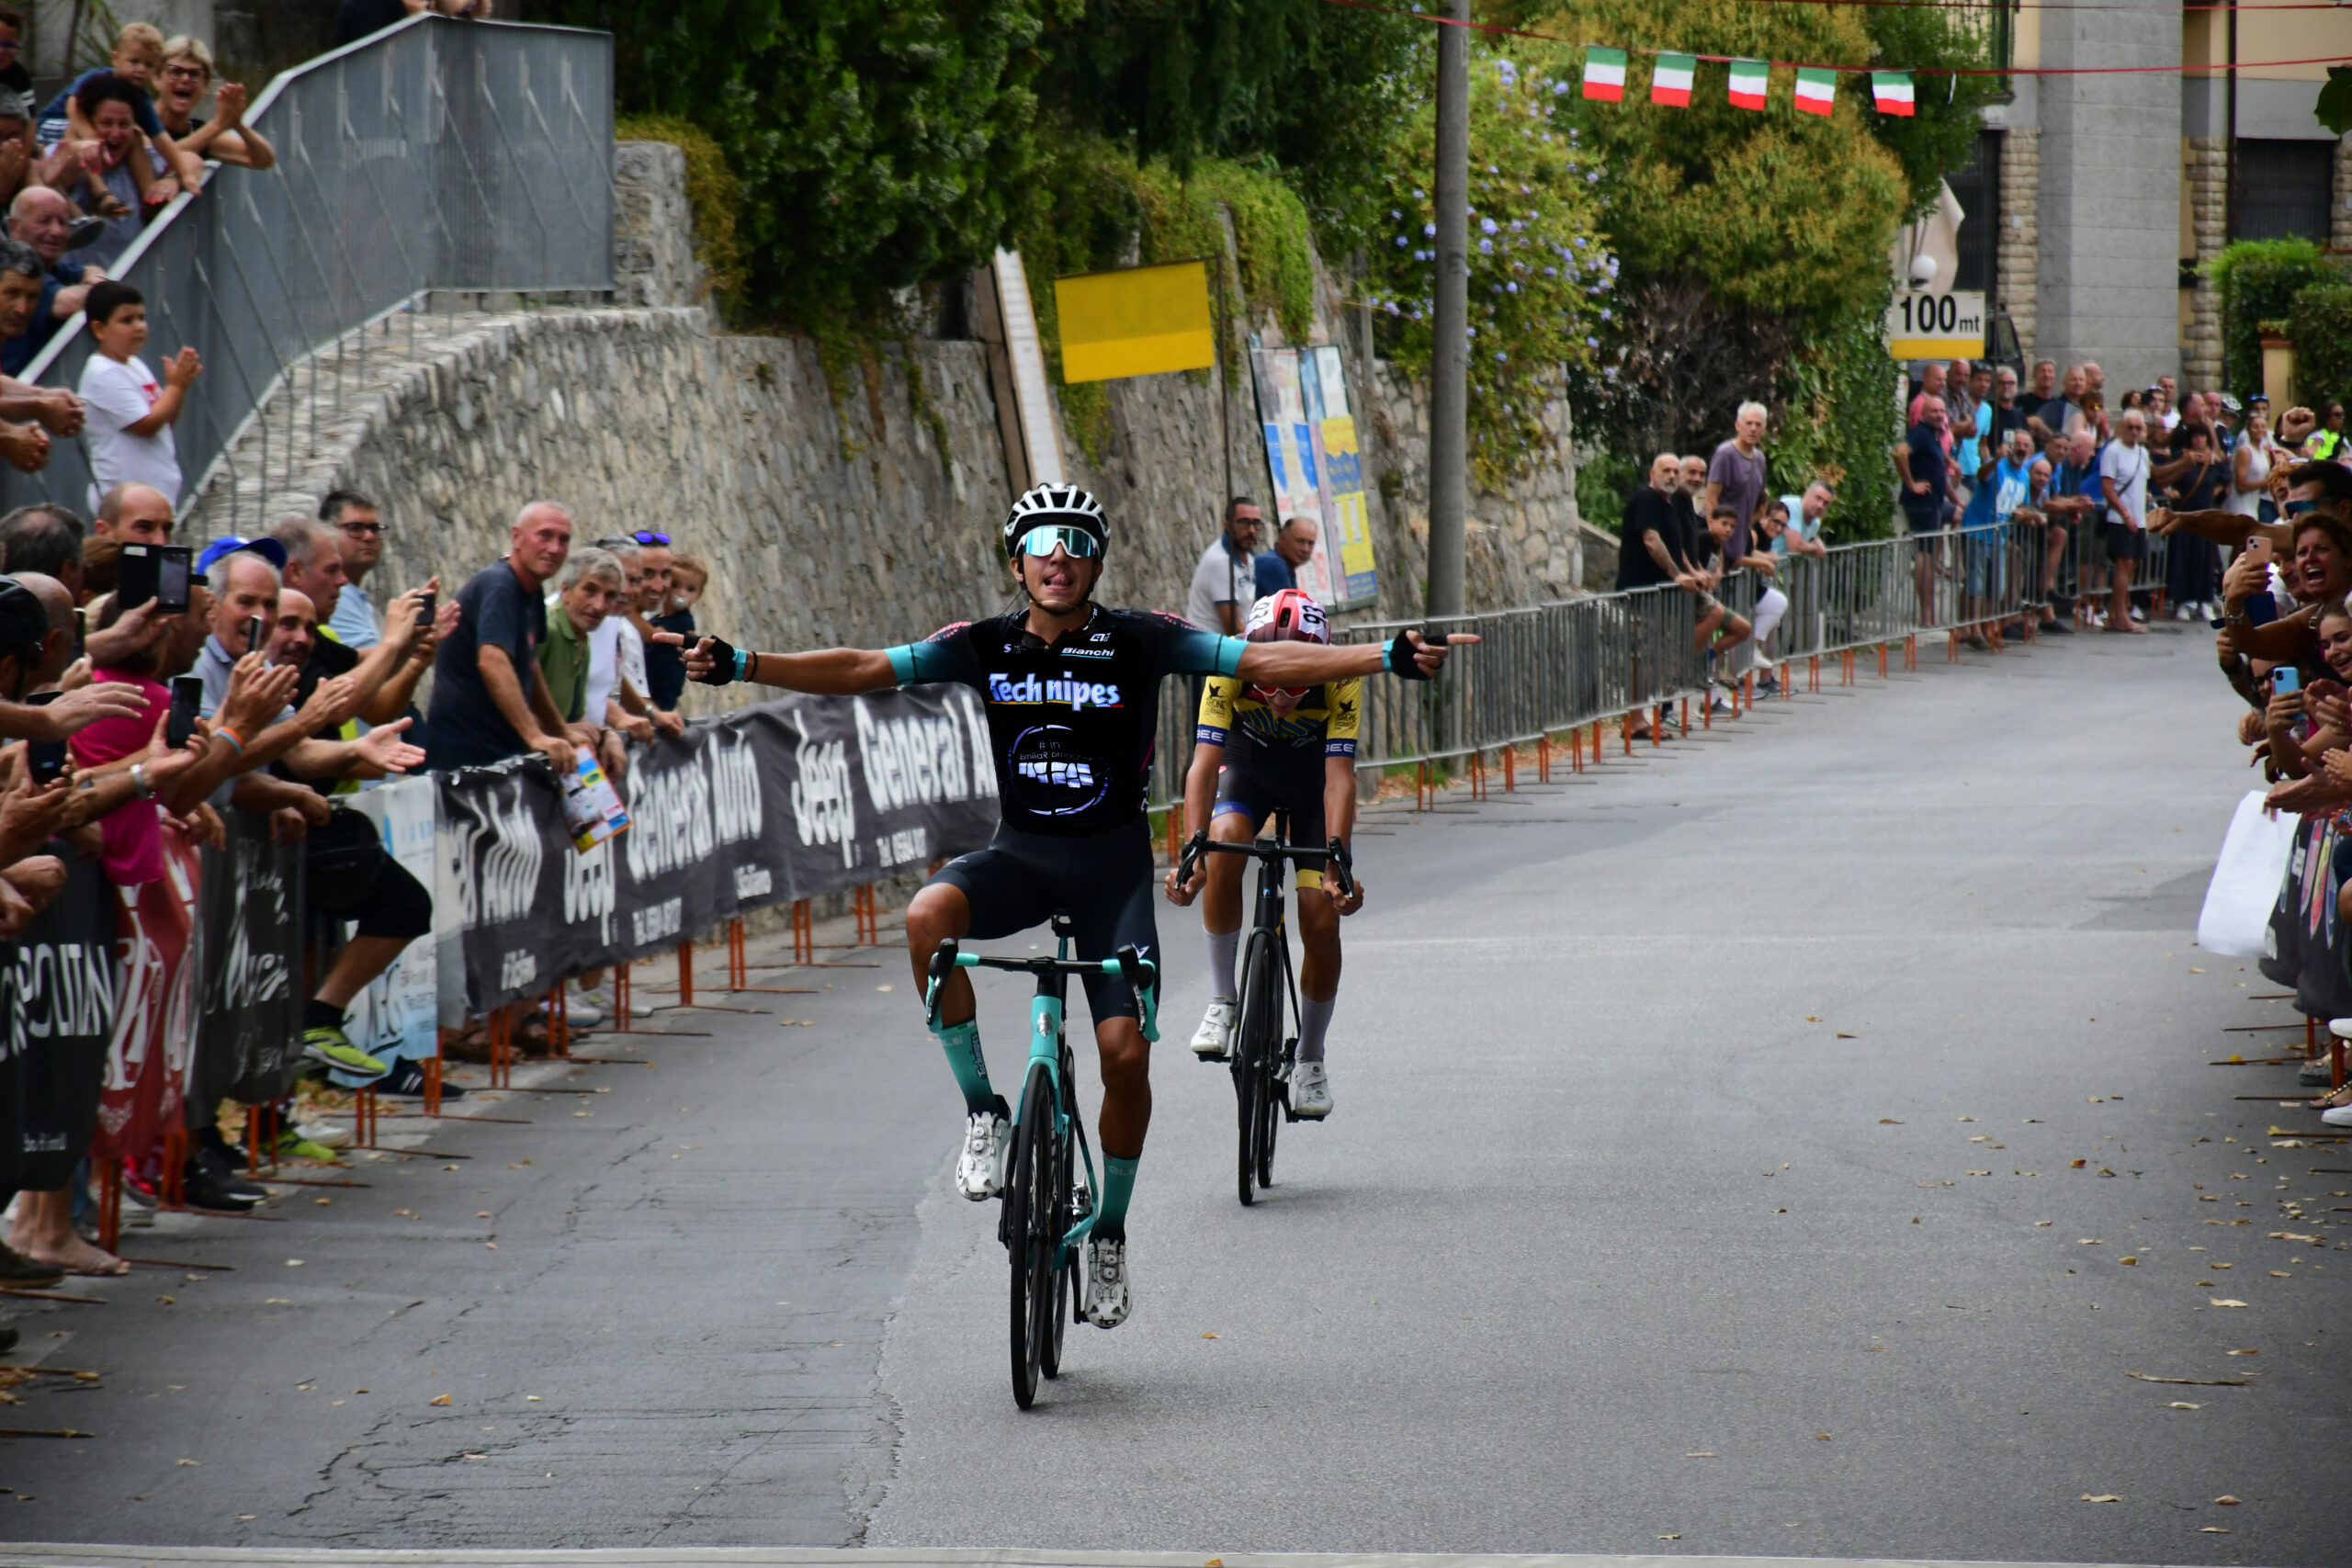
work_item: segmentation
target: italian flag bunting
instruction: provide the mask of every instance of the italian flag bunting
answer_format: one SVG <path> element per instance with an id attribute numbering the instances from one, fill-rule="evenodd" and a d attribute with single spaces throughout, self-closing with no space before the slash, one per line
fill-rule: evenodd
<path id="1" fill-rule="evenodd" d="M 1622 102 L 1627 59 L 1626 51 L 1621 49 L 1588 47 L 1582 84 L 1582 96 L 1587 99 L 1612 102 Z"/>
<path id="2" fill-rule="evenodd" d="M 1656 57 L 1650 99 L 1653 103 L 1675 107 L 1687 107 L 1690 101 L 1697 58 L 1692 54 L 1662 52 Z"/>
<path id="3" fill-rule="evenodd" d="M 1798 69 L 1793 101 L 1798 111 L 1824 116 L 1831 115 L 1835 105 L 1837 73 L 1831 70 L 1807 67 Z"/>
<path id="4" fill-rule="evenodd" d="M 1909 117 L 1915 114 L 1912 79 L 1910 72 L 1871 72 L 1871 83 L 1875 110 L 1883 114 Z"/>
<path id="5" fill-rule="evenodd" d="M 1769 77 L 1767 62 L 1756 60 L 1734 59 L 1729 65 L 1729 100 L 1736 107 L 1758 110 L 1766 107 Z"/>

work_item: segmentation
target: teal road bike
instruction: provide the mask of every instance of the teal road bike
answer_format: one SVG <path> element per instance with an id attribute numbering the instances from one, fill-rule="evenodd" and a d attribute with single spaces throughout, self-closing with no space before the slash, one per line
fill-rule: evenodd
<path id="1" fill-rule="evenodd" d="M 987 967 L 1035 976 L 1028 1066 L 1015 1110 L 998 1229 L 1010 1261 L 1010 1362 L 1015 1403 L 1024 1411 L 1034 1404 L 1039 1379 L 1058 1376 L 1067 1326 L 1082 1316 L 1082 1247 L 1094 1222 L 1097 1174 L 1075 1095 L 1072 1056 L 1065 1036 L 1065 992 L 1069 976 L 1100 974 L 1123 976 L 1141 1001 L 1144 1037 L 1156 1043 L 1157 966 L 1130 944 L 1107 960 L 1071 959 L 1072 929 L 1068 917 L 1057 914 L 1051 925 L 1057 940 L 1055 957 L 1011 958 L 961 952 L 956 939 L 942 942 L 931 960 L 925 1005 L 935 1026 L 944 981 L 954 968 Z"/>

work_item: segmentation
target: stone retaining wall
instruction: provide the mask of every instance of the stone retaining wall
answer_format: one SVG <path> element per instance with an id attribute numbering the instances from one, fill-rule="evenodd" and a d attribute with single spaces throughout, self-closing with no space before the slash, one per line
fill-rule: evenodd
<path id="1" fill-rule="evenodd" d="M 312 396 L 313 367 L 294 378 L 295 424 L 259 426 L 191 511 L 202 533 L 251 529 L 311 508 L 328 489 L 355 488 L 379 500 L 391 526 L 378 599 L 437 571 L 447 592 L 504 549 L 509 522 L 526 502 L 547 497 L 569 506 L 582 539 L 648 527 L 669 532 L 715 568 L 702 620 L 740 643 L 785 648 L 901 641 L 1012 602 L 999 539 L 1009 487 L 983 344 L 927 337 L 887 347 L 832 384 L 808 340 L 714 333 L 700 303 L 683 200 L 683 160 L 672 147 L 624 143 L 618 152 L 619 292 L 628 307 L 420 315 L 375 332 L 365 368 L 324 400 Z M 1076 479 L 1099 492 L 1114 522 L 1106 600 L 1181 608 L 1193 564 L 1214 536 L 1227 482 L 1216 389 L 1205 373 L 1110 384 L 1111 437 L 1096 464 L 1065 436 Z M 1563 461 L 1503 496 L 1473 497 L 1470 603 L 1486 609 L 1576 592 L 1581 559 L 1573 475 Z M 1426 534 L 1426 388 L 1408 387 L 1381 362 L 1363 442 L 1371 482 L 1388 473 L 1387 493 L 1370 496 L 1386 616 L 1414 615 L 1420 600 Z M 1233 486 L 1270 501 L 1254 400 L 1244 380 L 1229 406 Z M 1362 355 L 1349 310 L 1327 276 L 1317 299 L 1317 340 L 1344 343 L 1360 389 Z"/>

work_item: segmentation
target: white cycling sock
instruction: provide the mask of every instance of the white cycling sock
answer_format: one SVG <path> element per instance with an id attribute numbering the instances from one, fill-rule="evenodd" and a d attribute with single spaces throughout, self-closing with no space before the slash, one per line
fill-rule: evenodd
<path id="1" fill-rule="evenodd" d="M 1299 1034 L 1296 1054 L 1297 1060 L 1307 1062 L 1322 1062 L 1325 1056 L 1325 1038 L 1336 1004 L 1336 997 L 1319 1000 L 1302 994 L 1299 998 Z"/>
<path id="2" fill-rule="evenodd" d="M 1234 999 L 1238 995 L 1235 977 L 1236 961 L 1240 932 L 1238 929 L 1226 932 L 1205 932 L 1207 956 L 1212 980 L 1212 998 Z"/>

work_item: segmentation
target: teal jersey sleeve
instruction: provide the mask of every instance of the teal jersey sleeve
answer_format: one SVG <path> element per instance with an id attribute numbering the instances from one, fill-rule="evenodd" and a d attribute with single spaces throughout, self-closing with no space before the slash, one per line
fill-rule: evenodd
<path id="1" fill-rule="evenodd" d="M 970 623 L 960 623 L 944 628 L 922 643 L 896 646 L 886 650 L 896 680 L 899 685 L 944 681 L 978 686 L 978 666 L 966 634 Z"/>
<path id="2" fill-rule="evenodd" d="M 1249 646 L 1245 639 L 1208 632 L 1170 617 L 1154 617 L 1160 621 L 1159 660 L 1164 672 L 1193 673 L 1230 676 L 1237 672 L 1240 658 Z"/>

